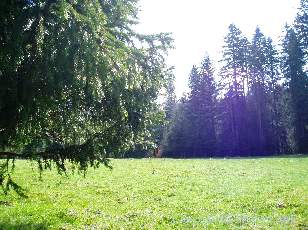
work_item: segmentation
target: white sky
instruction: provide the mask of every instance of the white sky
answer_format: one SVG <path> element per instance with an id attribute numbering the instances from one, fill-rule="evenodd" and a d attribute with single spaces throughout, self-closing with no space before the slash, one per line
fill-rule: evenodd
<path id="1" fill-rule="evenodd" d="M 299 5 L 299 0 L 139 0 L 140 12 L 139 14 L 140 24 L 137 29 L 140 32 L 146 34 L 164 32 L 172 32 L 175 40 L 175 49 L 171 51 L 168 57 L 168 64 L 175 66 L 175 74 L 176 80 L 175 84 L 177 97 L 180 97 L 187 87 L 188 76 L 193 65 L 199 65 L 207 51 L 214 62 L 219 61 L 224 37 L 228 31 L 229 24 L 234 23 L 250 39 L 257 25 L 266 36 L 270 36 L 277 43 L 282 35 L 283 28 L 286 23 L 292 23 Z"/>

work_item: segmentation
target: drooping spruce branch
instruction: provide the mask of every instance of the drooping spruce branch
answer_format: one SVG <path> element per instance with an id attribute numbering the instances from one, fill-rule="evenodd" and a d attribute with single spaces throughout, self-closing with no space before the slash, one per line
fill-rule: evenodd
<path id="1" fill-rule="evenodd" d="M 41 176 L 42 171 L 47 169 L 51 169 L 53 164 L 61 175 L 62 173 L 66 174 L 67 170 L 66 162 L 69 162 L 77 166 L 78 170 L 85 174 L 86 170 L 89 166 L 96 168 L 101 164 L 102 164 L 111 169 L 112 167 L 109 162 L 109 158 L 106 158 L 106 154 L 100 152 L 95 146 L 93 142 L 95 140 L 89 140 L 83 144 L 79 145 L 74 145 L 63 147 L 61 145 L 51 146 L 44 151 L 40 152 L 26 152 L 22 153 L 12 152 L 0 152 L 0 168 L 0 185 L 4 193 L 7 194 L 10 189 L 12 189 L 22 196 L 26 196 L 25 190 L 20 186 L 13 180 L 12 176 L 15 166 L 15 160 L 17 159 L 32 160 L 37 161 L 40 175 Z"/>

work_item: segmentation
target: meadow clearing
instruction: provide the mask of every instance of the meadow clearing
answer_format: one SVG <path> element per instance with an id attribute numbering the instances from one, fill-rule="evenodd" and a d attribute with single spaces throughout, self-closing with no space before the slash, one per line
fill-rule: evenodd
<path id="1" fill-rule="evenodd" d="M 41 181 L 35 164 L 19 160 L 14 175 L 15 180 L 27 190 L 28 198 L 21 198 L 12 191 L 7 196 L 0 192 L 0 229 L 154 229 L 308 229 L 308 156 L 303 156 L 288 157 L 223 159 L 197 159 L 185 160 L 163 159 L 134 159 L 112 160 L 112 171 L 102 166 L 98 169 L 89 169 L 85 178 L 77 173 L 66 176 L 57 174 L 56 170 L 43 172 Z"/>

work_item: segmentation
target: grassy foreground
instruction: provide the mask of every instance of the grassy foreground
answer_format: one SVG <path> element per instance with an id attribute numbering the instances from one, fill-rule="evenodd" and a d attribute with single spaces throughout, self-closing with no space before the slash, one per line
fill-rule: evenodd
<path id="1" fill-rule="evenodd" d="M 54 171 L 47 171 L 43 173 L 43 181 L 41 181 L 35 165 L 22 161 L 17 161 L 17 167 L 14 177 L 22 186 L 28 189 L 29 198 L 19 198 L 13 191 L 6 197 L 0 189 L 0 229 L 153 229 L 289 229 L 308 229 L 308 157 L 289 157 L 285 158 L 227 159 L 189 160 L 153 159 L 131 160 L 112 160 L 113 171 L 102 167 L 96 170 L 90 169 L 86 177 L 76 174 L 68 177 L 60 176 Z"/>

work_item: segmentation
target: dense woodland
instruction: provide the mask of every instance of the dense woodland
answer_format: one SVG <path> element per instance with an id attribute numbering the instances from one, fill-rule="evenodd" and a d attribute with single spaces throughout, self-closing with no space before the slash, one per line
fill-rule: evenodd
<path id="1" fill-rule="evenodd" d="M 161 150 L 164 156 L 173 157 L 198 157 L 266 155 L 296 153 L 308 153 L 308 77 L 307 73 L 308 37 L 308 2 L 303 0 L 295 21 L 294 25 L 286 26 L 284 36 L 279 47 L 275 46 L 271 38 L 262 33 L 261 29 L 257 27 L 251 40 L 247 39 L 240 29 L 233 24 L 229 26 L 222 49 L 223 57 L 218 65 L 213 63 L 207 54 L 199 66 L 193 66 L 190 74 L 189 83 L 190 92 L 178 101 L 175 99 L 171 84 L 165 108 L 169 123 L 165 128 L 163 138 L 161 142 Z M 214 66 L 222 67 L 214 72 Z"/>

